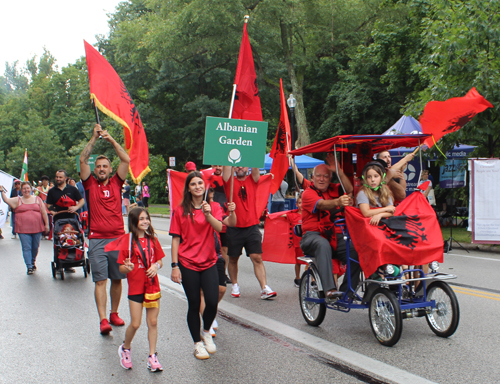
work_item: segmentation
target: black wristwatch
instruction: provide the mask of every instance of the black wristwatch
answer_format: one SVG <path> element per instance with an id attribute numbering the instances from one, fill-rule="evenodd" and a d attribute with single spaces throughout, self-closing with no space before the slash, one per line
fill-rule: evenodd
<path id="1" fill-rule="evenodd" d="M 177 263 L 173 263 L 175 262 L 171 263 L 171 267 L 174 268 L 175 267 L 179 267 L 179 264 Z"/>

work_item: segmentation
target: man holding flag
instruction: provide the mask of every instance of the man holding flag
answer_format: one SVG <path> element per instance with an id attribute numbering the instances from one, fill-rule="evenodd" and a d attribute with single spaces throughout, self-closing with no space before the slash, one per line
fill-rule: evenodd
<path id="1" fill-rule="evenodd" d="M 121 279 L 127 277 L 118 271 L 118 251 L 105 252 L 103 247 L 125 233 L 121 210 L 121 190 L 123 183 L 127 176 L 129 167 L 130 159 L 127 153 L 111 136 L 106 130 L 103 131 L 100 125 L 96 124 L 94 128 L 94 134 L 80 156 L 80 176 L 83 182 L 87 199 L 89 227 L 89 259 L 91 263 L 93 279 L 95 283 L 95 298 L 100 321 L 100 331 L 104 336 L 112 330 L 110 323 L 117 326 L 121 326 L 125 323 L 118 315 L 118 310 L 122 289 Z M 91 170 L 88 161 L 96 142 L 100 136 L 112 145 L 120 159 L 120 163 L 114 176 L 109 178 L 112 171 L 111 162 L 106 156 L 98 156 L 95 162 L 94 178 L 91 174 Z M 106 287 L 108 277 L 111 281 L 110 293 L 111 303 L 111 314 L 108 322 L 106 315 L 107 298 Z"/>

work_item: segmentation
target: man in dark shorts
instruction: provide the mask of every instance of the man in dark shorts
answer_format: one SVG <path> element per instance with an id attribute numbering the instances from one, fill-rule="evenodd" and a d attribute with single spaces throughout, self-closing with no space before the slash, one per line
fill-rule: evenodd
<path id="1" fill-rule="evenodd" d="M 254 272 L 261 286 L 261 299 L 268 299 L 278 295 L 267 284 L 265 267 L 262 261 L 262 236 L 258 226 L 260 213 L 256 213 L 256 194 L 257 186 L 260 176 L 259 168 L 252 168 L 251 175 L 247 177 L 248 167 L 235 167 L 236 175 L 234 179 L 233 195 L 230 199 L 230 178 L 232 171 L 232 167 L 228 166 L 223 166 L 223 172 L 224 188 L 228 199 L 236 203 L 236 208 L 237 222 L 236 227 L 228 227 L 226 233 L 228 245 L 229 264 L 228 269 L 232 285 L 231 295 L 234 297 L 240 297 L 240 290 L 238 282 L 238 260 L 242 253 L 242 249 L 245 248 L 246 253 L 250 258 L 254 267 Z"/>
<path id="2" fill-rule="evenodd" d="M 46 202 L 50 214 L 53 218 L 55 220 L 67 218 L 75 218 L 75 215 L 80 208 L 85 204 L 85 201 L 76 187 L 69 185 L 66 181 L 68 178 L 67 172 L 63 169 L 61 169 L 56 172 L 55 181 L 55 187 L 48 190 Z M 71 273 L 75 272 L 74 268 L 65 268 L 65 271 Z"/>
<path id="3" fill-rule="evenodd" d="M 100 331 L 104 336 L 112 330 L 110 323 L 119 327 L 126 323 L 118 316 L 118 310 L 122 289 L 121 280 L 127 276 L 119 272 L 117 260 L 119 251 L 105 252 L 103 247 L 125 233 L 121 209 L 121 191 L 122 185 L 128 173 L 130 158 L 126 152 L 111 136 L 106 130 L 102 130 L 101 125 L 95 124 L 94 132 L 92 137 L 80 156 L 80 174 L 85 190 L 88 208 L 89 232 L 89 259 L 91 263 L 92 273 L 95 284 L 95 299 L 100 321 Z M 94 176 L 92 176 L 88 161 L 99 135 L 113 146 L 121 162 L 114 176 L 109 178 L 112 171 L 111 162 L 106 156 L 99 156 L 95 161 Z M 106 316 L 107 298 L 106 289 L 108 277 L 111 281 L 110 293 L 111 303 L 111 311 L 109 322 Z"/>

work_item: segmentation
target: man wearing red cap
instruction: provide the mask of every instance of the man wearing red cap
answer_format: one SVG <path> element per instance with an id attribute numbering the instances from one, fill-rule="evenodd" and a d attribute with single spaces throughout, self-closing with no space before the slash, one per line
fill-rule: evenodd
<path id="1" fill-rule="evenodd" d="M 194 171 L 196 171 L 196 164 L 194 162 L 190 161 L 185 164 L 185 171 L 188 173 Z"/>

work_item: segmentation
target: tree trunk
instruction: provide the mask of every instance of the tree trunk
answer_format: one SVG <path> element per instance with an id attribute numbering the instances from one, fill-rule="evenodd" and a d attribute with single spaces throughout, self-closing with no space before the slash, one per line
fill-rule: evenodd
<path id="1" fill-rule="evenodd" d="M 295 110 L 295 114 L 297 134 L 296 149 L 309 144 L 310 144 L 310 139 L 307 124 L 303 99 L 303 89 L 302 82 L 299 82 L 292 60 L 293 46 L 291 31 L 291 27 L 280 21 L 281 37 L 286 64 L 292 87 L 292 91 L 297 103 Z"/>

